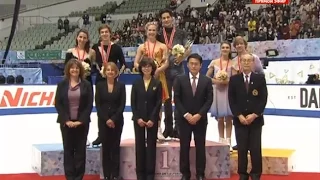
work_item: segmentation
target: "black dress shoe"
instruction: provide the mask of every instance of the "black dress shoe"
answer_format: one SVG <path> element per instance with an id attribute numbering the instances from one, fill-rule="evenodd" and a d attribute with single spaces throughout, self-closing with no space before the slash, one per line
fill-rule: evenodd
<path id="1" fill-rule="evenodd" d="M 111 180 L 119 180 L 119 177 L 115 176 L 111 176 L 110 179 Z"/>
<path id="2" fill-rule="evenodd" d="M 238 150 L 237 145 L 236 145 L 231 148 L 234 150 Z"/>
<path id="3" fill-rule="evenodd" d="M 196 180 L 205 180 L 204 176 L 197 176 Z"/>
<path id="4" fill-rule="evenodd" d="M 101 144 L 101 140 L 99 136 L 98 136 L 96 140 L 92 142 L 92 146 L 99 146 Z"/>
<path id="5" fill-rule="evenodd" d="M 190 180 L 190 177 L 185 176 L 183 175 L 181 179 L 182 180 Z"/>
<path id="6" fill-rule="evenodd" d="M 249 180 L 249 176 L 248 175 L 240 174 L 239 177 L 240 175 L 239 180 Z"/>
<path id="7" fill-rule="evenodd" d="M 260 180 L 261 175 L 257 174 L 250 174 L 251 180 Z"/>

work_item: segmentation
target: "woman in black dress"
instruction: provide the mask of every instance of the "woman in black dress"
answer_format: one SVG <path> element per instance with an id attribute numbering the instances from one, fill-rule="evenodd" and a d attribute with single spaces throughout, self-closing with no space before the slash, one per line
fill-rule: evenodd
<path id="1" fill-rule="evenodd" d="M 96 90 L 95 101 L 97 112 L 99 119 L 100 132 L 99 137 L 101 137 L 102 145 L 102 163 L 104 178 L 104 180 L 118 180 L 119 176 L 120 156 L 120 145 L 122 130 L 124 122 L 123 112 L 125 107 L 126 99 L 126 90 L 125 85 L 117 80 L 119 74 L 119 70 L 117 66 L 112 62 L 108 62 L 104 67 L 103 74 L 107 78 L 103 81 L 99 81 L 96 86 Z"/>
<path id="2" fill-rule="evenodd" d="M 151 58 L 144 57 L 139 63 L 139 71 L 142 77 L 138 79 L 134 82 L 132 86 L 131 99 L 131 106 L 133 114 L 132 119 L 134 123 L 135 139 L 136 165 L 136 172 L 138 180 L 154 180 L 155 175 L 156 155 L 156 147 L 158 127 L 159 115 L 160 110 L 162 102 L 162 86 L 160 81 L 154 78 L 154 74 L 157 68 L 155 63 Z"/>
<path id="3" fill-rule="evenodd" d="M 122 48 L 118 45 L 112 42 L 111 39 L 112 32 L 110 27 L 108 25 L 104 24 L 99 27 L 98 32 L 99 30 L 100 39 L 99 43 L 93 45 L 92 48 L 95 52 L 96 56 L 95 60 L 96 64 L 94 67 L 95 68 L 97 73 L 96 80 L 95 84 L 98 84 L 99 81 L 105 81 L 103 73 L 101 72 L 103 65 L 109 62 L 112 62 L 117 65 L 120 70 L 121 74 L 127 67 L 123 53 Z M 97 146 L 101 144 L 101 141 L 99 137 L 96 140 L 92 142 L 92 145 Z M 98 127 L 98 128 L 100 132 L 100 127 Z"/>
<path id="4" fill-rule="evenodd" d="M 83 61 L 89 64 L 90 68 L 95 59 L 95 52 L 94 50 L 90 48 L 90 44 L 89 35 L 88 31 L 84 29 L 80 29 L 77 34 L 76 38 L 76 42 L 75 47 L 68 49 L 67 53 L 66 54 L 65 65 L 67 64 L 70 59 L 76 59 L 82 62 Z M 93 85 L 92 79 L 91 76 L 91 70 L 89 74 L 87 74 L 86 79 L 87 80 Z"/>

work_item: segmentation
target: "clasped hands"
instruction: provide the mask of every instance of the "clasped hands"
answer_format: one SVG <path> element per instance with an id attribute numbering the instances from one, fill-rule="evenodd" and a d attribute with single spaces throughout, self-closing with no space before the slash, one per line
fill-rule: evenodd
<path id="1" fill-rule="evenodd" d="M 146 121 L 148 122 L 143 121 L 143 119 L 138 119 L 137 122 L 140 127 L 145 127 L 149 128 L 153 127 L 154 123 L 150 120 Z"/>
<path id="2" fill-rule="evenodd" d="M 185 116 L 185 119 L 190 123 L 188 124 L 195 125 L 196 125 L 197 122 L 201 119 L 201 115 L 199 114 L 192 115 L 189 113 L 188 112 Z"/>
<path id="3" fill-rule="evenodd" d="M 82 122 L 78 121 L 67 121 L 65 124 L 70 128 L 75 128 L 82 124 Z"/>
<path id="4" fill-rule="evenodd" d="M 244 125 L 250 125 L 258 116 L 256 114 L 252 113 L 253 114 L 250 114 L 245 117 L 242 115 L 239 116 L 239 118 L 240 122 Z"/>
<path id="5" fill-rule="evenodd" d="M 110 128 L 115 128 L 115 124 L 113 120 L 109 119 L 106 121 L 106 125 Z"/>

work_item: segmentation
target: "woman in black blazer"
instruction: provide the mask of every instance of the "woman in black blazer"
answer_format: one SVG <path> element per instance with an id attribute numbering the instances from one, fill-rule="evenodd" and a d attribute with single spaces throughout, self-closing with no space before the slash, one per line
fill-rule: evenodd
<path id="1" fill-rule="evenodd" d="M 99 132 L 99 136 L 102 142 L 102 163 L 104 178 L 106 180 L 117 180 L 119 177 L 120 153 L 120 145 L 121 137 L 124 121 L 123 113 L 124 111 L 126 100 L 126 91 L 125 86 L 123 83 L 116 81 L 119 74 L 119 70 L 115 63 L 109 62 L 104 65 L 103 72 L 107 80 L 99 81 L 96 87 L 95 103 L 97 111 L 100 130 Z"/>
<path id="2" fill-rule="evenodd" d="M 159 117 L 159 114 L 162 102 L 162 89 L 161 82 L 153 77 L 154 74 L 157 68 L 156 65 L 152 59 L 144 57 L 139 64 L 139 71 L 142 77 L 141 79 L 136 80 L 132 86 L 131 99 L 131 106 L 133 114 L 135 137 L 136 166 L 137 180 L 153 180 L 155 175 L 156 151 L 157 133 Z M 145 133 L 147 133 L 147 141 L 145 138 Z"/>
<path id="3" fill-rule="evenodd" d="M 57 123 L 60 123 L 60 127 L 62 135 L 64 154 L 64 167 L 65 175 L 67 180 L 82 180 L 85 172 L 86 154 L 86 144 L 91 114 L 93 106 L 93 95 L 91 83 L 86 80 L 84 76 L 85 72 L 80 62 L 74 58 L 68 61 L 65 67 L 65 79 L 59 83 L 56 90 L 55 101 L 55 105 L 58 115 Z"/>

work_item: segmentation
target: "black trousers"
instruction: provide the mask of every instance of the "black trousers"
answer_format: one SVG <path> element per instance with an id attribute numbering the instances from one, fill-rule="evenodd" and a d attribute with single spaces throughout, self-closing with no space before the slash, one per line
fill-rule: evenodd
<path id="1" fill-rule="evenodd" d="M 174 79 L 176 78 L 171 78 L 169 77 L 165 80 L 167 80 L 167 83 L 169 95 L 169 99 L 165 101 L 164 106 L 165 120 L 164 118 L 165 128 L 168 130 L 172 130 L 173 128 L 173 113 L 172 98 L 173 100 L 172 94 Z M 178 117 L 178 112 L 175 107 L 174 113 L 174 117 Z M 175 128 L 178 129 L 178 122 L 175 118 Z"/>
<path id="2" fill-rule="evenodd" d="M 64 154 L 64 166 L 65 176 L 67 180 L 82 180 L 85 173 L 86 157 L 86 144 L 89 127 L 89 123 L 87 124 L 83 124 L 75 128 L 70 128 L 64 124 L 60 124 L 60 127 L 62 135 Z"/>
<path id="3" fill-rule="evenodd" d="M 189 124 L 186 119 L 182 119 L 179 123 L 180 133 L 180 172 L 189 179 L 191 177 L 190 166 L 190 145 L 192 133 L 193 133 L 194 137 L 196 152 L 196 175 L 199 176 L 204 176 L 205 174 L 206 160 L 206 154 L 205 145 L 206 137 L 207 123 L 205 122 L 200 122 L 201 120 L 198 123 L 200 124 L 193 125 Z"/>
<path id="4" fill-rule="evenodd" d="M 141 127 L 134 121 L 135 141 L 136 164 L 136 169 L 137 179 L 140 180 L 153 180 L 155 175 L 156 157 L 156 146 L 157 140 L 158 120 L 154 123 L 153 127 L 149 128 Z"/>
<path id="5" fill-rule="evenodd" d="M 109 178 L 110 176 L 115 177 L 119 177 L 120 161 L 120 146 L 121 138 L 123 127 L 123 120 L 115 123 L 115 128 L 109 128 L 106 124 L 106 123 L 100 125 L 101 129 L 99 136 L 101 138 L 102 144 L 102 161 L 103 173 L 105 178 Z"/>
<path id="6" fill-rule="evenodd" d="M 235 136 L 236 136 L 238 151 L 237 149 L 238 155 L 238 174 L 241 176 L 248 176 L 247 170 L 248 160 L 248 151 L 250 151 L 251 161 L 252 165 L 252 169 L 250 173 L 250 175 L 257 176 L 261 176 L 262 170 L 262 157 L 261 142 L 262 126 L 254 126 L 248 125 L 250 126 L 235 126 Z"/>

